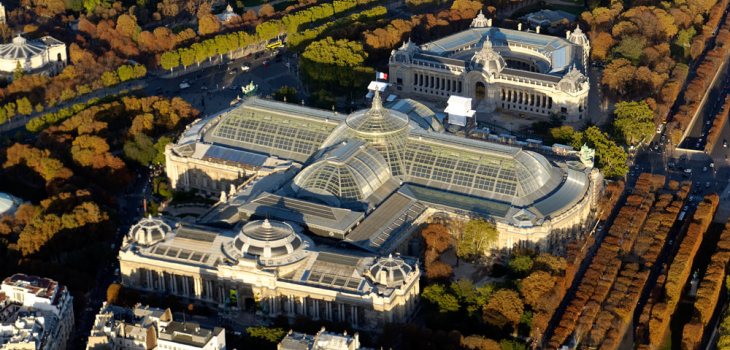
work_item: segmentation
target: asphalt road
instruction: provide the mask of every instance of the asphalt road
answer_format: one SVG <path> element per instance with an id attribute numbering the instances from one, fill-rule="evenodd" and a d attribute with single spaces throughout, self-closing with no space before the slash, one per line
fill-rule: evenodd
<path id="1" fill-rule="evenodd" d="M 181 97 L 208 116 L 229 107 L 232 101 L 243 96 L 241 88 L 252 81 L 258 86 L 257 94 L 266 96 L 272 94 L 281 87 L 285 85 L 293 87 L 302 95 L 304 90 L 297 74 L 297 59 L 291 54 L 284 50 L 277 51 L 267 51 L 257 58 L 249 57 L 215 65 L 179 77 L 167 79 L 156 79 L 147 84 L 143 91 L 147 95 L 160 95 L 170 97 Z M 181 90 L 180 85 L 184 81 L 191 86 Z M 241 66 L 247 66 L 251 69 L 245 72 L 240 69 Z"/>
<path id="2" fill-rule="evenodd" d="M 730 91 L 730 65 L 725 64 L 722 71 L 716 80 L 715 85 L 711 87 L 708 93 L 707 101 L 698 115 L 696 121 L 687 136 L 680 145 L 681 149 L 703 150 L 706 144 L 708 132 L 712 125 L 713 120 L 722 107 L 725 99 Z M 729 138 L 728 134 L 725 132 L 720 140 Z"/>

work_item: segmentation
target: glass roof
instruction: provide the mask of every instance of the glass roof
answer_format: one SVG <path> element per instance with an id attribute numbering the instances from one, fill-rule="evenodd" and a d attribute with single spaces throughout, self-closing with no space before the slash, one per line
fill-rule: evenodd
<path id="1" fill-rule="evenodd" d="M 204 137 L 204 141 L 226 145 L 300 162 L 304 162 L 319 149 L 323 142 L 338 124 L 338 120 L 333 120 L 316 116 L 295 114 L 297 110 L 290 111 L 291 107 L 284 108 L 278 104 L 272 104 L 271 108 L 278 108 L 280 109 L 263 110 L 247 105 L 232 110 L 214 127 Z"/>
<path id="2" fill-rule="evenodd" d="M 338 205 L 340 201 L 363 201 L 384 184 L 391 179 L 389 167 L 384 158 L 374 149 L 368 146 L 364 141 L 356 140 L 351 140 L 340 145 L 322 156 L 320 160 L 305 168 L 293 181 L 293 186 L 300 196 L 320 198 L 323 202 L 332 205 Z M 329 195 L 335 198 L 325 198 Z"/>
<path id="3" fill-rule="evenodd" d="M 375 134 L 383 134 L 395 132 L 405 129 L 410 124 L 407 116 L 399 112 L 387 109 L 383 107 L 379 92 L 376 89 L 372 102 L 372 106 L 369 110 L 356 112 L 350 115 L 346 120 L 347 125 L 352 129 L 358 133 Z"/>

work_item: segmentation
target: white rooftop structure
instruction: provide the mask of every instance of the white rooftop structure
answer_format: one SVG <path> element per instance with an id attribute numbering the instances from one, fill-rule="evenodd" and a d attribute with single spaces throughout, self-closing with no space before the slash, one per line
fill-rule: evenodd
<path id="1" fill-rule="evenodd" d="M 14 213 L 17 209 L 17 208 L 22 202 L 20 199 L 8 193 L 0 192 L 0 216 L 5 215 L 10 215 Z"/>
<path id="2" fill-rule="evenodd" d="M 473 118 L 476 111 L 471 108 L 472 103 L 472 99 L 470 98 L 453 95 L 451 95 L 447 103 L 447 108 L 443 111 L 448 114 L 449 120 L 449 124 L 457 125 L 462 127 L 466 125 L 468 121 L 466 120 L 469 118 Z"/>
<path id="3" fill-rule="evenodd" d="M 224 12 L 222 12 L 216 15 L 216 16 L 220 21 L 222 23 L 226 23 L 234 19 L 239 17 L 233 10 L 232 5 L 228 4 Z"/>
<path id="4" fill-rule="evenodd" d="M 55 281 L 45 278 L 20 274 L 16 274 L 5 279 L 0 286 L 0 349 L 57 350 L 64 350 L 74 323 L 72 299 L 66 287 L 60 285 Z"/>
<path id="5" fill-rule="evenodd" d="M 37 73 L 41 74 L 54 75 L 61 71 L 66 64 L 67 60 L 66 44 L 50 36 L 45 36 L 38 39 L 27 39 L 20 35 L 14 37 L 11 43 L 0 45 L 0 73 L 10 78 L 19 66 L 26 73 L 33 74 Z"/>

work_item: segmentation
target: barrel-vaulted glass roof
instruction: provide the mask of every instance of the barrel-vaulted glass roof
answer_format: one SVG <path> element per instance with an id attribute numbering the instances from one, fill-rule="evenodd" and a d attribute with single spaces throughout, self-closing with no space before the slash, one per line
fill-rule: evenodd
<path id="1" fill-rule="evenodd" d="M 306 161 L 311 155 L 317 151 L 327 137 L 341 121 L 342 117 L 330 112 L 259 99 L 252 99 L 239 108 L 230 110 L 224 115 L 219 123 L 209 130 L 203 137 L 203 141 L 225 145 L 301 162 Z"/>
<path id="2" fill-rule="evenodd" d="M 485 142 L 462 139 L 460 143 L 448 142 L 452 137 L 430 133 L 418 132 L 410 138 L 406 152 L 406 181 L 421 185 L 505 202 L 517 206 L 526 206 L 553 191 L 562 181 L 561 171 L 552 165 L 541 155 L 531 152 L 508 147 L 509 153 L 502 153 L 492 147 L 478 147 Z"/>

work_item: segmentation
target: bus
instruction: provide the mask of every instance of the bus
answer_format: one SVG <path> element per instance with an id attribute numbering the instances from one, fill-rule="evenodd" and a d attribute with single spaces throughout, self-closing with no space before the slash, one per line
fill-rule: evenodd
<path id="1" fill-rule="evenodd" d="M 273 49 L 271 50 L 281 47 L 283 47 L 283 43 L 281 40 L 277 39 L 278 40 L 275 40 L 266 45 L 267 50 L 268 49 Z"/>

